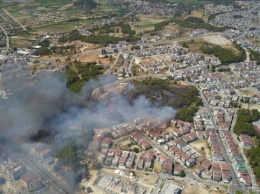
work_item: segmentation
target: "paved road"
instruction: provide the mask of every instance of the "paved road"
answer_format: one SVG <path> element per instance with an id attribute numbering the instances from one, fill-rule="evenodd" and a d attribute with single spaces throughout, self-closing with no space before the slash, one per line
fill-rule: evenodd
<path id="1" fill-rule="evenodd" d="M 37 172 L 49 187 L 54 193 L 59 193 L 70 194 L 75 193 L 69 186 L 65 184 L 56 177 L 50 172 L 43 167 L 43 163 L 42 165 L 39 160 L 35 159 L 20 148 L 19 145 L 17 145 L 13 144 L 13 147 L 7 147 L 7 149 L 12 151 L 22 159 L 23 159 L 25 163 L 29 165 L 30 168 Z"/>
<path id="2" fill-rule="evenodd" d="M 219 134 L 220 133 L 217 133 L 223 148 L 224 152 L 224 156 L 225 160 L 229 166 L 231 170 L 232 174 L 232 186 L 231 188 L 232 194 L 234 194 L 236 190 L 242 190 L 245 194 L 246 192 L 244 188 L 241 184 L 238 178 L 232 165 L 231 159 L 229 157 L 227 153 L 229 152 L 226 150 L 226 146 L 224 144 L 222 139 Z M 211 121 L 215 129 L 218 129 L 217 125 L 211 110 L 209 105 L 203 94 L 199 88 L 197 89 L 200 91 L 200 95 L 203 101 L 204 106 L 208 111 L 209 112 L 211 117 Z"/>
<path id="3" fill-rule="evenodd" d="M 3 27 L 1 25 L 0 27 L 4 33 L 6 37 L 6 51 L 8 51 L 10 47 L 10 44 L 8 43 L 10 43 L 8 34 L 7 33 Z"/>

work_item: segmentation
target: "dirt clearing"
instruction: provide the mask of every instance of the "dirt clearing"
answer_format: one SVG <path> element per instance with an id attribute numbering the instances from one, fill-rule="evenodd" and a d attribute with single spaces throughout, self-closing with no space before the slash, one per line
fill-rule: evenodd
<path id="1" fill-rule="evenodd" d="M 154 172 L 159 174 L 159 172 L 160 174 L 162 170 L 162 166 L 159 162 L 155 161 L 154 164 Z"/>
<path id="2" fill-rule="evenodd" d="M 214 44 L 221 46 L 228 45 L 232 45 L 232 42 L 221 36 L 217 35 L 211 35 L 209 36 L 204 36 L 203 38 L 206 42 Z"/>
<path id="3" fill-rule="evenodd" d="M 207 193 L 214 194 L 226 194 L 227 192 L 228 191 L 219 190 L 219 189 L 215 187 L 211 187 L 203 185 L 199 183 L 187 183 L 186 186 L 185 186 L 182 194 L 209 194 Z"/>
<path id="4" fill-rule="evenodd" d="M 191 143 L 190 145 L 200 154 L 204 157 L 208 159 L 211 159 L 211 153 L 208 147 L 208 144 L 206 140 L 198 140 L 196 141 Z"/>

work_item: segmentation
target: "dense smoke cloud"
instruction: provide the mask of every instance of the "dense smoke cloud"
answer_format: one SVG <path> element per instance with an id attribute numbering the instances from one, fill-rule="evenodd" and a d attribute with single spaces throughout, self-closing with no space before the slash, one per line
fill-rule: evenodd
<path id="1" fill-rule="evenodd" d="M 63 130 L 69 129 L 72 126 L 80 126 L 84 125 L 86 129 L 89 121 L 92 126 L 103 127 L 132 119 L 139 116 L 157 117 L 164 118 L 172 118 L 176 112 L 172 108 L 168 107 L 159 108 L 152 106 L 150 102 L 143 96 L 138 98 L 131 106 L 125 96 L 119 94 L 111 97 L 109 101 L 96 100 L 91 97 L 93 90 L 98 87 L 103 86 L 116 80 L 114 76 L 103 76 L 97 81 L 92 80 L 85 84 L 82 90 L 79 94 L 75 94 L 69 91 L 66 87 L 66 82 L 64 77 L 59 75 L 45 76 L 40 76 L 44 78 L 36 80 L 31 86 L 22 89 L 12 94 L 10 98 L 2 103 L 4 107 L 0 114 L 0 119 L 2 136 L 8 136 L 12 135 L 23 134 L 26 132 L 48 127 Z"/>
<path id="2" fill-rule="evenodd" d="M 19 145 L 28 150 L 35 145 L 31 141 L 31 134 L 35 134 L 41 129 L 48 130 L 55 140 L 50 146 L 49 142 L 45 145 L 55 148 L 57 153 L 62 148 L 71 137 L 77 141 L 77 143 L 82 145 L 86 144 L 86 140 L 82 138 L 82 132 L 89 129 L 107 127 L 132 120 L 137 117 L 158 117 L 164 119 L 174 117 L 175 111 L 169 107 L 162 107 L 160 108 L 153 106 L 143 95 L 130 104 L 127 97 L 122 94 L 117 94 L 109 95 L 108 99 L 103 100 L 93 97 L 93 90 L 97 91 L 97 87 L 103 87 L 116 81 L 116 77 L 112 76 L 103 76 L 98 80 L 92 80 L 85 84 L 79 94 L 72 93 L 66 86 L 66 79 L 63 75 L 54 73 L 50 75 L 48 72 L 43 72 L 32 80 L 26 82 L 25 80 L 15 80 L 15 88 L 19 88 L 6 100 L 0 100 L 0 129 L 1 137 L 13 144 L 13 137 L 21 136 L 26 137 L 26 141 Z M 58 170 L 57 172 L 61 172 L 68 182 L 72 189 L 76 189 L 77 176 L 78 172 Z M 128 86 L 133 89 L 132 85 Z"/>

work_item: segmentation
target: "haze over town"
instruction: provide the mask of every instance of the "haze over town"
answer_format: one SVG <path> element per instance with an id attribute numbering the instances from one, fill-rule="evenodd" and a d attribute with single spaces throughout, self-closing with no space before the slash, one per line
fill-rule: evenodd
<path id="1" fill-rule="evenodd" d="M 260 74 L 259 14 L 260 2 L 251 0 L 240 1 L 228 0 L 184 0 L 146 0 L 142 1 L 122 0 L 44 0 L 2 0 L 0 4 L 0 115 L 0 193 L 131 193 L 135 194 L 148 193 L 154 194 L 181 193 L 185 194 L 228 193 L 236 194 L 245 193 L 259 193 L 260 165 Z"/>

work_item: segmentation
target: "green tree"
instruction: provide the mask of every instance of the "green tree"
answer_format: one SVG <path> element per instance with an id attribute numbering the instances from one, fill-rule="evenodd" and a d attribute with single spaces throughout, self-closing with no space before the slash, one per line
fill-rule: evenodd
<path id="1" fill-rule="evenodd" d="M 184 171 L 185 170 L 182 170 L 180 176 L 181 177 L 185 177 L 186 175 Z"/>
<path id="2" fill-rule="evenodd" d="M 92 166 L 97 170 L 101 170 L 103 166 L 101 166 L 103 165 L 99 162 L 96 163 Z"/>

